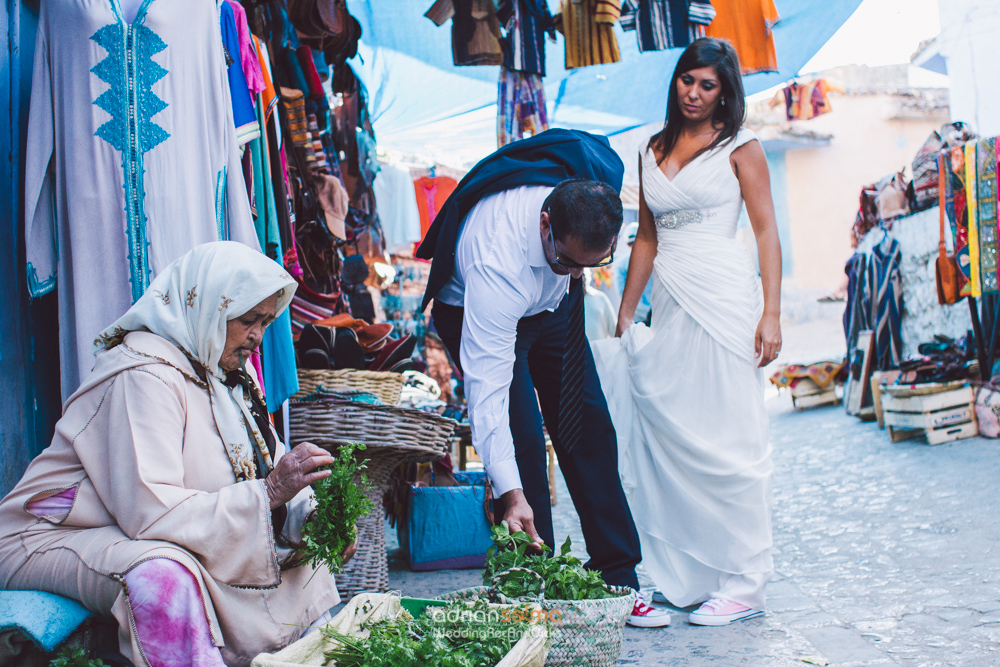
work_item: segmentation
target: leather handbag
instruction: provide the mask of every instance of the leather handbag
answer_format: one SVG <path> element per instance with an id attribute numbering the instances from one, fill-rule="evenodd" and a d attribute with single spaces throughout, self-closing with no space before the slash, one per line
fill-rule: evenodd
<path id="1" fill-rule="evenodd" d="M 910 210 L 907 194 L 908 183 L 906 181 L 904 173 L 901 171 L 883 179 L 877 186 L 878 192 L 876 199 L 877 210 L 879 219 L 886 221 L 908 214 Z"/>
<path id="2" fill-rule="evenodd" d="M 939 211 L 939 225 L 940 229 L 938 255 L 935 265 L 935 274 L 938 300 L 940 305 L 948 305 L 957 303 L 960 298 L 959 267 L 955 256 L 947 254 L 945 239 L 945 175 L 944 158 L 943 153 L 938 155 L 938 189 Z"/>

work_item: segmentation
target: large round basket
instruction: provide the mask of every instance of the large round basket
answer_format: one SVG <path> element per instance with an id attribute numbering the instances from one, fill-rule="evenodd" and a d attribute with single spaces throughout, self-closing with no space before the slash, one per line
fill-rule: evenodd
<path id="1" fill-rule="evenodd" d="M 436 460 L 448 453 L 450 437 L 456 425 L 454 420 L 414 409 L 366 404 L 340 400 L 319 400 L 312 402 L 291 402 L 290 439 L 291 446 L 307 441 L 333 452 L 347 443 L 362 442 L 367 448 L 356 453 L 357 458 L 369 460 L 365 473 L 373 488 L 365 493 L 376 507 L 358 522 L 358 548 L 354 557 L 336 577 L 338 590 L 343 598 L 348 599 L 362 592 L 388 592 L 388 566 L 381 506 L 390 473 L 403 462 Z"/>
<path id="2" fill-rule="evenodd" d="M 293 396 L 292 400 L 299 400 L 322 389 L 344 391 L 361 391 L 373 394 L 385 403 L 392 405 L 398 404 L 406 378 L 400 373 L 353 370 L 330 370 L 298 369 L 300 391 Z"/>
<path id="3" fill-rule="evenodd" d="M 545 662 L 546 667 L 561 667 L 573 665 L 586 665 L 590 667 L 605 667 L 616 664 L 621 652 L 625 623 L 634 605 L 635 591 L 626 587 L 609 587 L 616 597 L 600 600 L 569 601 L 544 599 L 537 601 L 542 607 L 550 624 L 549 631 L 551 649 Z M 439 596 L 441 600 L 469 600 L 479 598 L 489 598 L 489 588 L 484 586 L 465 589 Z"/>

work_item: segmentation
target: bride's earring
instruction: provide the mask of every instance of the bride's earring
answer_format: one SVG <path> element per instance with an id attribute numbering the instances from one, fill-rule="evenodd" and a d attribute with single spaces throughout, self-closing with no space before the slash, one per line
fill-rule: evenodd
<path id="1" fill-rule="evenodd" d="M 721 105 L 724 106 L 726 105 L 726 102 L 724 98 L 721 101 Z"/>

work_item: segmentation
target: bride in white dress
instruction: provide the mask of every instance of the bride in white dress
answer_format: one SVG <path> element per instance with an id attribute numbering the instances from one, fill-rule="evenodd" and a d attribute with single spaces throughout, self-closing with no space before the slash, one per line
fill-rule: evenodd
<path id="1" fill-rule="evenodd" d="M 727 41 L 698 39 L 684 52 L 673 75 L 665 129 L 650 139 L 640 156 L 640 226 L 632 252 L 619 317 L 618 338 L 594 343 L 597 364 L 619 439 L 620 474 L 640 536 L 644 567 L 666 599 L 679 608 L 704 602 L 688 619 L 696 625 L 722 625 L 764 612 L 764 588 L 773 570 L 771 517 L 773 468 L 761 368 L 776 357 L 781 347 L 780 312 L 781 254 L 764 151 L 752 130 L 741 129 L 746 111 L 737 55 Z M 760 273 L 734 236 L 744 200 L 757 242 Z M 636 305 L 652 272 L 654 276 L 651 327 L 632 323 Z"/>

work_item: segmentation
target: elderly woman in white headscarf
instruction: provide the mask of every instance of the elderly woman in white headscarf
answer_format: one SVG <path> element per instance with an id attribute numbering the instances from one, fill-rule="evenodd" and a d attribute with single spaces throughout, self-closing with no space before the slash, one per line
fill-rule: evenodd
<path id="1" fill-rule="evenodd" d="M 136 664 L 154 667 L 245 665 L 257 654 L 286 645 L 339 600 L 332 574 L 297 564 L 295 548 L 313 503 L 308 485 L 330 473 L 316 468 L 333 461 L 325 451 L 306 442 L 285 453 L 268 420 L 261 396 L 245 365 L 249 353 L 260 344 L 264 328 L 291 303 L 296 283 L 277 263 L 239 243 L 217 242 L 199 246 L 167 267 L 130 310 L 99 337 L 95 369 L 66 404 L 51 445 L 32 462 L 19 484 L 0 504 L 0 585 L 6 589 L 47 590 L 79 601 L 90 610 L 118 620 L 121 651 Z"/>

